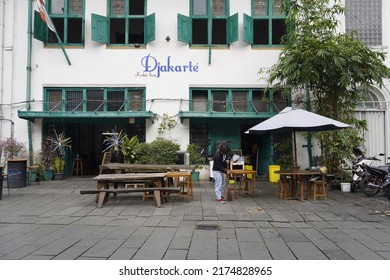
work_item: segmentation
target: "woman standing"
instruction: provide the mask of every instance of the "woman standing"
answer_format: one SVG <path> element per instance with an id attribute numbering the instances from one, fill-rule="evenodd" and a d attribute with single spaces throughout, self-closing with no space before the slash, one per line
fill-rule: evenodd
<path id="1" fill-rule="evenodd" d="M 224 197 L 222 195 L 226 182 L 226 172 L 227 174 L 226 165 L 226 156 L 228 149 L 227 145 L 222 143 L 216 152 L 214 153 L 213 158 L 213 165 L 214 183 L 216 198 L 219 203 L 223 204 L 226 202 Z"/>

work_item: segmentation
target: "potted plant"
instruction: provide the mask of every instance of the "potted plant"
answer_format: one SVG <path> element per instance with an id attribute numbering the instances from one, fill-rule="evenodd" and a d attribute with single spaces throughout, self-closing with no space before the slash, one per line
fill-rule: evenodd
<path id="1" fill-rule="evenodd" d="M 200 172 L 195 169 L 202 169 L 205 161 L 204 157 L 202 155 L 200 150 L 201 148 L 198 144 L 192 143 L 188 145 L 186 151 L 189 155 L 189 162 L 191 165 L 195 165 L 194 169 L 192 172 L 192 180 L 194 181 L 198 181 Z"/>
<path id="2" fill-rule="evenodd" d="M 53 167 L 54 155 L 52 148 L 48 139 L 44 139 L 46 140 L 42 143 L 41 155 L 41 159 L 43 168 L 43 173 L 44 179 L 45 181 L 49 181 L 53 179 L 54 173 Z"/>
<path id="3" fill-rule="evenodd" d="M 48 140 L 50 144 L 53 149 L 52 150 L 54 154 L 53 169 L 54 167 L 54 179 L 57 180 L 61 180 L 64 178 L 65 160 L 65 149 L 67 148 L 71 148 L 71 139 L 70 137 L 66 137 L 64 131 L 59 134 L 54 130 L 55 137 L 48 136 L 46 139 Z"/>

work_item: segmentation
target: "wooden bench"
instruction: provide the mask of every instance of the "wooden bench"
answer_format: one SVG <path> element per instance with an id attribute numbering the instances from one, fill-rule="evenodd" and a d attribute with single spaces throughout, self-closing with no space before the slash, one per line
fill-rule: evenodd
<path id="1" fill-rule="evenodd" d="M 80 194 L 98 194 L 98 208 L 101 208 L 108 198 L 108 194 L 116 194 L 114 195 L 121 193 L 146 193 L 153 192 L 156 200 L 157 207 L 161 208 L 162 200 L 162 193 L 173 193 L 171 192 L 180 193 L 180 188 L 153 187 L 146 188 L 125 188 L 107 189 L 85 190 L 80 190 Z"/>

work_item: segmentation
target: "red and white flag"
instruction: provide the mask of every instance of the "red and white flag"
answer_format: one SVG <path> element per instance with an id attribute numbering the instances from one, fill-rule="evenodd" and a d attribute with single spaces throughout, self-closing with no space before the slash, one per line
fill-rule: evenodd
<path id="1" fill-rule="evenodd" d="M 37 4 L 38 8 L 41 18 L 47 25 L 49 29 L 56 33 L 57 33 L 56 29 L 46 9 L 45 2 L 45 0 L 37 0 Z"/>

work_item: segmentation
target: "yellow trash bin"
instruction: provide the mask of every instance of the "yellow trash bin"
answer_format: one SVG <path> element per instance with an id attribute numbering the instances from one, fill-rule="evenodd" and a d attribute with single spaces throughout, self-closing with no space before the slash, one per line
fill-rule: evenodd
<path id="1" fill-rule="evenodd" d="M 253 166 L 251 165 L 244 165 L 244 169 L 247 170 L 253 170 Z M 248 174 L 246 177 L 249 179 L 252 179 L 252 174 Z"/>
<path id="2" fill-rule="evenodd" d="M 269 168 L 269 181 L 272 182 L 278 182 L 280 178 L 280 175 L 279 174 L 275 174 L 275 171 L 279 171 L 280 170 L 280 166 L 278 165 L 270 165 Z"/>

